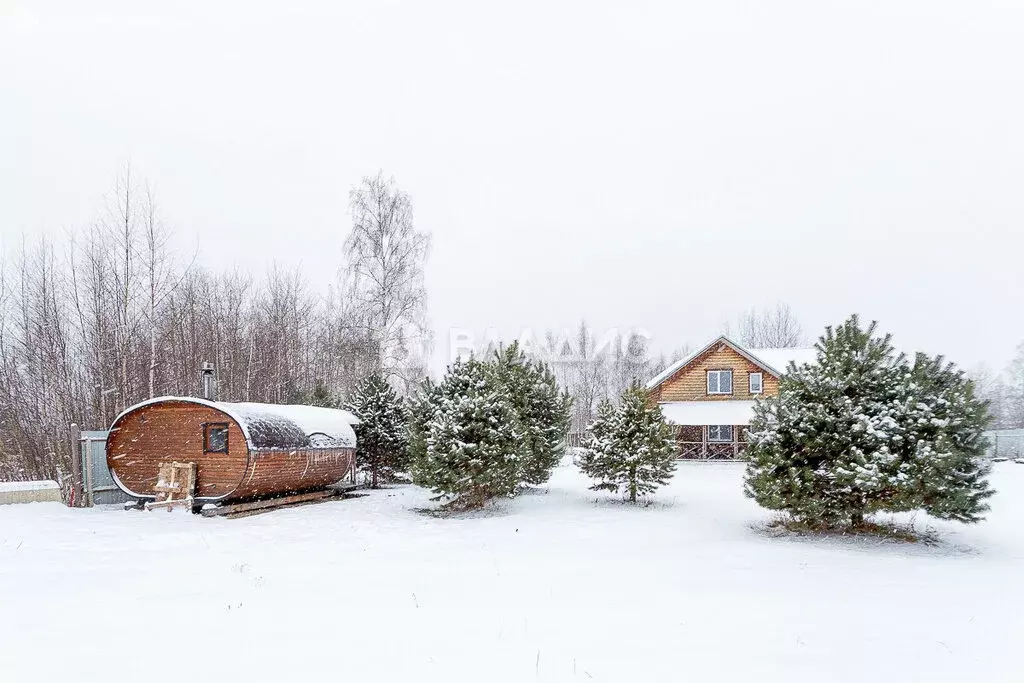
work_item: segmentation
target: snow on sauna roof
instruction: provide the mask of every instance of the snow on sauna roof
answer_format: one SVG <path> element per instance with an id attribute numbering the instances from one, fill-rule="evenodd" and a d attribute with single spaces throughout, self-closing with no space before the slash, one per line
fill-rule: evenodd
<path id="1" fill-rule="evenodd" d="M 147 400 L 124 411 L 114 422 L 132 410 L 151 404 L 169 401 L 182 401 L 203 405 L 219 410 L 238 422 L 251 449 L 311 447 L 320 448 L 355 447 L 357 440 L 352 426 L 359 424 L 358 418 L 349 411 L 303 405 L 281 405 L 277 404 L 217 402 L 191 397 L 177 397 L 167 396 Z"/>
<path id="2" fill-rule="evenodd" d="M 689 401 L 660 403 L 659 407 L 668 422 L 678 425 L 690 426 L 705 425 L 747 425 L 752 417 L 755 400 L 731 400 L 729 401 Z"/>
<path id="3" fill-rule="evenodd" d="M 239 421 L 247 432 L 247 439 L 253 448 L 287 448 L 295 445 L 295 441 L 307 440 L 310 446 L 325 448 L 330 447 L 355 447 L 356 441 L 352 426 L 360 422 L 352 413 L 344 410 L 302 405 L 286 405 L 251 403 L 217 403 L 213 404 Z"/>

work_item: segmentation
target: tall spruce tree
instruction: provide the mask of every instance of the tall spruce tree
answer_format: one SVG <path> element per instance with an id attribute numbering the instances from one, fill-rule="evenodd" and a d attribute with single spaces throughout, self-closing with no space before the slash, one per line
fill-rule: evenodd
<path id="1" fill-rule="evenodd" d="M 428 426 L 436 411 L 439 397 L 439 386 L 428 377 L 421 384 L 418 391 L 409 400 L 407 406 L 409 414 L 409 452 L 410 462 L 414 463 L 426 456 L 426 439 Z"/>
<path id="2" fill-rule="evenodd" d="M 749 431 L 745 493 L 766 508 L 784 511 L 799 521 L 826 526 L 860 526 L 869 514 L 923 509 L 936 516 L 974 522 L 987 508 L 984 500 L 992 494 L 985 480 L 987 469 L 979 457 L 985 448 L 982 433 L 987 420 L 987 407 L 974 396 L 972 384 L 962 374 L 940 360 L 919 356 L 913 367 L 892 348 L 891 335 L 876 336 L 876 323 L 863 330 L 856 315 L 837 328 L 828 328 L 817 344 L 817 363 L 798 368 L 792 365 L 780 382 L 779 395 L 758 402 Z"/>
<path id="3" fill-rule="evenodd" d="M 565 442 L 570 420 L 571 400 L 567 392 L 560 392 L 554 375 L 545 363 L 529 360 L 516 341 L 494 353 L 493 366 L 499 381 L 503 383 L 508 392 L 522 428 L 525 453 L 521 471 L 521 479 L 523 483 L 534 485 L 542 484 L 550 478 L 553 468 L 557 466 L 565 452 Z"/>
<path id="4" fill-rule="evenodd" d="M 360 468 L 369 478 L 371 488 L 378 488 L 382 482 L 393 480 L 395 473 L 408 467 L 408 411 L 401 398 L 380 374 L 373 373 L 358 384 L 347 406 L 361 421 L 356 427 L 357 439 L 357 462 Z"/>
<path id="5" fill-rule="evenodd" d="M 649 495 L 670 479 L 676 467 L 676 454 L 672 428 L 666 423 L 659 407 L 650 405 L 645 390 L 634 382 L 623 394 L 617 407 L 606 400 L 599 405 L 596 419 L 589 425 L 588 434 L 576 462 L 585 475 L 598 481 L 590 489 L 622 492 L 630 502 L 636 503 L 639 496 Z"/>
<path id="6" fill-rule="evenodd" d="M 431 406 L 425 428 L 424 449 L 412 464 L 415 482 L 428 488 L 436 494 L 434 500 L 449 498 L 444 507 L 457 510 L 479 508 L 495 497 L 515 495 L 525 455 L 524 435 L 509 392 L 488 363 L 472 358 L 455 361 L 431 398 Z"/>

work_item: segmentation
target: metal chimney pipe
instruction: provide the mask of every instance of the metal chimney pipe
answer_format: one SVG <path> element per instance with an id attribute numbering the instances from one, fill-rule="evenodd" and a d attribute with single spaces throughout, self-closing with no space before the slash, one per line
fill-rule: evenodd
<path id="1" fill-rule="evenodd" d="M 213 363 L 209 362 L 203 362 L 201 368 L 201 385 L 203 398 L 211 401 L 216 400 L 215 393 L 216 388 L 215 371 L 215 367 Z"/>

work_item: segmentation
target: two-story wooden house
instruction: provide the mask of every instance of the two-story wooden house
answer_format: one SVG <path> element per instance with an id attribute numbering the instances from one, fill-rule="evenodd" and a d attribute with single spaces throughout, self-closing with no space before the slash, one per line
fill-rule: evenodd
<path id="1" fill-rule="evenodd" d="M 722 335 L 696 352 L 671 365 L 647 384 L 650 400 L 660 406 L 668 422 L 678 427 L 677 436 L 681 457 L 703 459 L 731 459 L 739 457 L 745 447 L 745 430 L 752 416 L 755 401 L 763 397 L 777 395 L 780 376 L 787 371 L 790 361 L 800 364 L 815 362 L 816 356 L 815 348 L 746 349 Z"/>

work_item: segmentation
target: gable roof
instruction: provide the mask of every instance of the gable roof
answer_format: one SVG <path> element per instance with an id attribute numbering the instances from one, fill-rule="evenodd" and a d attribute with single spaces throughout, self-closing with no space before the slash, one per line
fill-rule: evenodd
<path id="1" fill-rule="evenodd" d="M 663 383 L 681 369 L 685 367 L 717 345 L 724 344 L 748 360 L 776 377 L 780 377 L 786 370 L 790 361 L 800 364 L 813 362 L 816 358 L 816 348 L 802 348 L 746 349 L 722 334 L 704 347 L 672 364 L 647 383 L 646 389 L 653 390 Z"/>

